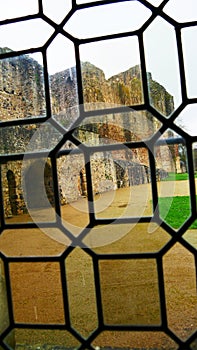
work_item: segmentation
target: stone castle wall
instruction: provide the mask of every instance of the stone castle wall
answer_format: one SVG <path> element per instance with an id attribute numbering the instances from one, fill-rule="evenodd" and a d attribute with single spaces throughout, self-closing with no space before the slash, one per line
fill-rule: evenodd
<path id="1" fill-rule="evenodd" d="M 45 106 L 43 76 L 42 68 L 37 62 L 27 56 L 16 58 L 4 59 L 0 61 L 0 117 L 2 121 L 28 117 L 45 115 Z M 45 207 L 49 205 L 54 205 L 53 181 L 50 160 L 46 161 L 44 168 L 41 160 L 32 160 L 23 164 L 25 180 L 28 185 L 27 205 L 25 204 L 24 195 L 21 185 L 22 171 L 22 163 L 18 161 L 9 162 L 1 165 L 1 169 L 3 185 L 3 197 L 6 216 L 15 215 L 27 212 L 27 206 L 36 207 Z M 138 148 L 130 150 L 126 146 L 125 149 L 107 152 L 98 152 L 93 154 L 90 161 L 92 180 L 92 188 L 94 194 L 117 189 L 117 188 L 146 183 L 150 181 L 148 152 L 146 148 Z M 92 123 L 82 125 L 76 130 L 75 137 L 85 144 L 94 145 L 140 141 L 150 137 L 158 128 L 158 123 L 147 110 L 135 114 L 125 113 L 123 118 L 122 114 L 109 115 L 103 120 L 98 119 L 96 125 Z M 135 67 L 126 72 L 106 80 L 102 71 L 87 63 L 82 66 L 84 95 L 85 103 L 98 103 L 137 104 L 142 102 L 139 67 Z M 58 169 L 59 192 L 61 204 L 65 204 L 87 195 L 87 182 L 84 159 L 83 155 L 75 154 L 71 152 L 71 154 L 59 157 L 57 161 Z M 50 77 L 50 87 L 52 106 L 54 117 L 63 116 L 65 126 L 72 124 L 72 114 L 67 113 L 67 109 L 76 105 L 77 101 L 77 90 L 76 73 L 73 68 Z M 24 144 L 32 138 L 34 125 L 24 126 L 24 131 L 18 138 L 17 126 L 13 128 L 11 133 L 9 129 L 1 129 L 0 151 L 6 153 L 7 148 L 11 149 L 24 150 Z M 158 153 L 158 166 L 162 165 L 161 159 L 165 158 L 165 169 L 169 172 L 172 168 L 172 163 L 168 153 L 168 148 L 162 150 L 162 155 Z M 163 97 L 162 101 L 166 101 L 167 93 L 162 87 L 159 94 Z M 167 114 L 166 105 L 164 104 L 158 108 L 163 108 L 163 113 Z M 173 99 L 169 98 L 171 106 L 167 108 L 173 108 Z M 42 194 L 42 190 L 46 192 L 47 197 Z"/>

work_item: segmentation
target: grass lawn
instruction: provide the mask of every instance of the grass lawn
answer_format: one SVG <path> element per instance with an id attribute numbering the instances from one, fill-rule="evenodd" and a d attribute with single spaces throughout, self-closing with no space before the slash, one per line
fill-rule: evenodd
<path id="1" fill-rule="evenodd" d="M 173 172 L 169 173 L 168 177 L 167 177 L 161 180 L 164 181 L 177 181 L 188 180 L 189 178 L 189 177 L 188 173 L 181 173 L 177 174 L 177 173 L 176 173 Z M 195 178 L 197 178 L 197 173 L 195 173 Z"/>
<path id="2" fill-rule="evenodd" d="M 159 204 L 160 214 L 161 218 L 165 220 L 169 225 L 175 229 L 176 229 L 180 228 L 185 221 L 189 218 L 190 214 L 190 203 L 189 196 L 177 196 L 173 197 L 163 197 L 159 198 Z M 182 173 L 178 174 L 174 173 L 169 173 L 168 177 L 162 180 L 163 181 L 178 181 L 187 180 L 190 178 L 189 177 L 188 173 Z M 197 220 L 195 220 L 193 224 L 192 224 L 190 228 L 193 229 L 197 229 Z M 195 173 L 195 178 L 197 178 L 197 173 Z"/>
<path id="3" fill-rule="evenodd" d="M 190 214 L 190 201 L 188 196 L 177 196 L 173 197 L 163 197 L 159 198 L 159 206 L 160 214 L 161 218 L 165 220 L 170 226 L 176 229 L 177 229 L 189 218 Z M 192 229 L 197 229 L 197 221 L 196 219 L 190 227 Z"/>

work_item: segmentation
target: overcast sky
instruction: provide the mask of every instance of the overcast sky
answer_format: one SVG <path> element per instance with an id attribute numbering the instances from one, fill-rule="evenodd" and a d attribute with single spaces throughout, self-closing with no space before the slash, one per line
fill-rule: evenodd
<path id="1" fill-rule="evenodd" d="M 125 2 L 77 11 L 70 21 L 65 25 L 64 29 L 73 35 L 82 38 L 90 38 L 99 35 L 105 35 L 120 32 L 131 31 L 140 27 L 151 15 L 151 11 L 137 1 L 125 1 Z M 174 28 L 158 17 L 149 27 L 144 34 L 144 40 L 147 70 L 152 73 L 153 78 L 165 87 L 174 97 L 176 107 L 181 101 L 178 60 Z M 91 62 L 103 70 L 107 78 L 140 63 L 139 50 L 137 37 L 131 37 L 80 45 L 81 60 Z M 52 27 L 40 19 L 36 19 L 18 24 L 0 26 L 0 47 L 7 47 L 16 50 L 42 46 L 54 31 Z M 188 97 L 197 97 L 197 39 L 197 26 L 182 30 L 183 49 L 186 66 L 186 74 Z M 75 55 L 73 43 L 63 36 L 59 34 L 47 50 L 48 56 L 49 73 L 63 70 L 75 65 Z M 0 0 L 0 20 L 38 13 L 38 0 Z M 163 11 L 181 22 L 197 20 L 197 0 L 170 0 Z M 71 8 L 71 0 L 43 0 L 44 13 L 56 23 L 60 23 Z M 162 0 L 150 0 L 149 2 L 158 7 Z M 192 107 L 193 123 L 197 125 L 194 115 L 197 108 Z M 186 124 L 188 120 L 186 110 L 182 116 Z M 78 0 L 77 4 L 82 4 L 91 0 Z M 40 56 L 35 56 L 41 64 Z"/>

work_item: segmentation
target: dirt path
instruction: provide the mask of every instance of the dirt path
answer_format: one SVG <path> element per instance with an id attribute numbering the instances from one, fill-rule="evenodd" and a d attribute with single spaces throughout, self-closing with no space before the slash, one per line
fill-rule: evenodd
<path id="1" fill-rule="evenodd" d="M 161 320 L 156 259 L 118 260 L 103 260 L 99 261 L 99 269 L 104 322 L 108 324 L 125 324 L 160 325 Z M 32 263 L 10 263 L 10 271 L 15 322 L 30 323 L 64 324 L 69 314 L 63 312 L 63 300 L 60 273 L 60 266 L 58 262 L 45 261 Z M 194 256 L 178 243 L 164 257 L 163 262 L 166 298 L 168 312 L 167 315 L 170 329 L 183 340 L 187 339 L 197 328 L 197 309 Z M 97 328 L 98 322 L 93 270 L 94 264 L 90 255 L 76 247 L 66 259 L 65 268 L 67 280 L 71 326 L 86 338 Z M 157 252 L 172 238 L 159 227 L 139 223 L 134 225 L 112 225 L 97 227 L 91 230 L 84 241 L 95 253 L 136 253 Z M 69 240 L 57 229 L 49 229 L 44 232 L 38 228 L 32 229 L 6 230 L 0 236 L 1 249 L 6 256 L 60 256 L 69 244 Z M 151 196 L 150 185 L 141 185 L 128 189 L 121 189 L 114 193 L 107 193 L 96 197 L 95 205 L 97 218 L 151 215 Z M 177 345 L 162 332 L 104 332 L 93 341 L 93 346 L 138 349 L 177 349 Z M 69 348 L 79 346 L 78 341 L 66 331 L 28 330 L 18 329 L 15 333 L 16 341 L 19 349 L 26 349 L 28 343 L 33 349 L 48 344 L 48 349 L 52 349 L 54 345 Z M 80 201 L 62 207 L 62 215 L 65 221 L 65 225 L 76 235 L 88 224 L 87 201 L 84 197 Z M 197 231 L 193 230 L 186 233 L 185 238 L 191 245 L 197 248 Z M 179 181 L 175 187 L 177 195 L 186 195 L 188 191 L 187 182 Z M 166 182 L 160 184 L 159 192 L 167 195 L 171 194 L 175 186 Z M 45 221 L 52 215 L 51 211 L 43 210 L 34 213 L 34 218 L 41 219 Z M 10 218 L 9 223 L 17 221 L 29 221 L 31 217 L 25 216 Z"/>

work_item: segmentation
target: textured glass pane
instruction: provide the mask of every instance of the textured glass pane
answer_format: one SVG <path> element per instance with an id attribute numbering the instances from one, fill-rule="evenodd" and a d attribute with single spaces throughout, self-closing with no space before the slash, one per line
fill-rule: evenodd
<path id="1" fill-rule="evenodd" d="M 1 110 L 0 119 L 1 121 L 34 117 L 41 117 L 46 115 L 46 107 L 43 74 L 43 66 L 37 61 L 41 62 L 42 58 L 41 54 L 37 52 L 37 55 L 26 55 L 0 60 L 0 112 Z M 0 52 L 3 53 L 10 50 L 5 48 L 0 50 Z"/>
<path id="2" fill-rule="evenodd" d="M 44 21 L 40 19 L 34 19 L 30 21 L 25 21 L 16 23 L 12 23 L 7 25 L 1 26 L 0 31 L 0 47 L 6 47 L 12 50 L 22 50 L 26 49 L 30 47 L 34 47 L 35 48 L 45 44 L 46 41 L 54 31 L 52 27 Z"/>
<path id="3" fill-rule="evenodd" d="M 80 38 L 87 38 L 105 35 L 112 34 L 119 32 L 121 33 L 135 30 L 142 26 L 145 21 L 149 18 L 151 14 L 150 10 L 145 7 L 141 4 L 135 1 L 130 2 L 128 1 L 124 1 L 121 3 L 108 4 L 101 7 L 95 7 L 79 10 L 74 13 L 74 14 L 63 28 L 71 34 Z"/>
<path id="4" fill-rule="evenodd" d="M 144 38 L 146 62 L 148 74 L 149 90 L 151 105 L 155 107 L 162 115 L 169 116 L 173 112 L 174 108 L 178 106 L 181 102 L 180 78 L 179 75 L 178 59 L 175 34 L 174 29 L 166 22 L 160 18 L 158 18 L 153 21 L 144 34 Z"/>
<path id="5" fill-rule="evenodd" d="M 47 56 L 48 68 L 50 75 L 50 87 L 52 111 L 53 117 L 67 129 L 70 127 L 77 118 L 79 114 L 78 107 L 78 102 L 77 81 L 76 76 L 75 55 L 74 46 L 72 42 L 66 38 L 61 35 L 58 35 L 48 48 L 47 52 Z"/>

